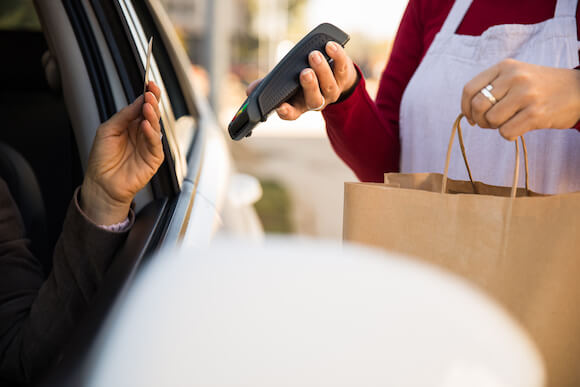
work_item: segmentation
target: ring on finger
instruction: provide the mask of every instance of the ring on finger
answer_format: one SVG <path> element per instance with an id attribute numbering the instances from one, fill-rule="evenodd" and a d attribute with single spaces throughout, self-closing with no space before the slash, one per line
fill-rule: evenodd
<path id="1" fill-rule="evenodd" d="M 323 99 L 322 104 L 319 106 L 315 108 L 309 109 L 312 111 L 319 111 L 323 110 L 323 109 L 325 106 L 326 102 L 324 97 L 322 97 Z"/>
<path id="2" fill-rule="evenodd" d="M 493 90 L 493 86 L 490 84 L 488 84 L 488 85 L 480 90 L 480 93 L 485 97 L 486 97 L 491 104 L 494 105 L 498 102 L 497 100 L 491 92 Z"/>

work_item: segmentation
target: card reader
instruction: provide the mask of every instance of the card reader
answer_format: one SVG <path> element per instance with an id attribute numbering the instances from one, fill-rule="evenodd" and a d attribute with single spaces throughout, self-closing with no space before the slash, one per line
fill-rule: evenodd
<path id="1" fill-rule="evenodd" d="M 326 43 L 333 40 L 343 46 L 349 41 L 349 36 L 334 25 L 327 23 L 323 23 L 316 27 L 295 45 L 288 53 L 260 83 L 252 92 L 242 105 L 228 126 L 228 130 L 232 139 L 238 140 L 251 135 L 253 128 L 260 122 L 266 121 L 267 117 L 273 110 L 296 94 L 300 88 L 299 77 L 302 70 L 309 67 L 308 56 L 311 51 L 318 50 L 323 54 L 327 61 L 331 62 L 325 50 Z"/>

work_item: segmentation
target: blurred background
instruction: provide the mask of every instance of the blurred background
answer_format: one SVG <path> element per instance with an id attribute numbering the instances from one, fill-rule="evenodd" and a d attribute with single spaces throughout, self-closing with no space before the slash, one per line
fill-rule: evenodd
<path id="1" fill-rule="evenodd" d="M 345 49 L 364 72 L 370 94 L 375 97 L 378 80 L 388 59 L 392 42 L 407 0 L 391 0 L 383 2 L 368 0 L 347 1 L 341 0 L 162 0 L 190 57 L 195 81 L 202 84 L 224 130 L 245 98 L 245 88 L 254 80 L 262 77 L 307 33 L 321 22 L 331 22 L 352 36 Z M 284 122 L 274 114 L 254 131 L 252 137 L 238 142 L 231 142 L 231 148 L 240 171 L 258 177 L 263 189 L 263 196 L 256 204 L 256 208 L 267 232 L 298 234 L 337 240 L 342 239 L 343 185 L 345 181 L 356 181 L 356 177 L 334 152 L 326 136 L 323 118 L 320 113 L 310 112 L 293 122 Z"/>

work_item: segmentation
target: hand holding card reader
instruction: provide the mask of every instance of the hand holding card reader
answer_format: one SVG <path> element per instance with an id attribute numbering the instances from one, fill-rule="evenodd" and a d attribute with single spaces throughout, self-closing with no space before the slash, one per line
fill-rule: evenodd
<path id="1" fill-rule="evenodd" d="M 343 46 L 349 41 L 349 36 L 334 25 L 324 22 L 309 33 L 293 47 L 290 51 L 261 82 L 252 92 L 238 111 L 227 128 L 232 139 L 238 140 L 251 135 L 252 129 L 260 122 L 266 121 L 269 114 L 282 103 L 290 99 L 300 89 L 299 76 L 302 70 L 309 67 L 308 58 L 309 53 L 314 50 L 319 50 L 330 63 L 330 59 L 326 53 L 325 48 L 328 41 L 335 41 Z"/>

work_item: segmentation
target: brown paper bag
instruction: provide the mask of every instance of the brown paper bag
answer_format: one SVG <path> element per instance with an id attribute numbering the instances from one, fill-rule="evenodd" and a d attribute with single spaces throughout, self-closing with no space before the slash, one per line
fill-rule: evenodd
<path id="1" fill-rule="evenodd" d="M 515 191 L 519 166 L 519 152 L 516 144 L 516 166 L 513 187 L 495 187 L 478 182 L 457 181 L 446 178 L 451 147 L 456 127 L 463 149 L 459 116 L 452 133 L 444 175 L 432 173 L 404 174 L 391 173 L 385 175 L 385 184 L 371 183 L 346 183 L 343 234 L 345 240 L 381 247 L 415 257 L 443 267 L 470 280 L 499 301 L 520 321 L 536 342 L 545 359 L 550 386 L 580 386 L 580 193 L 547 196 L 534 194 L 526 188 Z M 470 178 L 471 173 L 463 151 Z"/>

